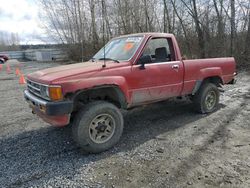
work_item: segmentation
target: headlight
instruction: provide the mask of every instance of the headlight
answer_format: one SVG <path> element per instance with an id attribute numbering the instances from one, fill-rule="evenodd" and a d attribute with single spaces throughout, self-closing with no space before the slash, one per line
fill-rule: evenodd
<path id="1" fill-rule="evenodd" d="M 61 100 L 63 99 L 63 95 L 61 86 L 49 86 L 48 91 L 49 96 L 51 100 L 56 101 Z"/>
<path id="2" fill-rule="evenodd" d="M 43 84 L 40 88 L 40 92 L 42 97 L 46 99 L 47 99 L 51 98 L 49 96 L 49 90 L 47 86 L 43 86 Z"/>

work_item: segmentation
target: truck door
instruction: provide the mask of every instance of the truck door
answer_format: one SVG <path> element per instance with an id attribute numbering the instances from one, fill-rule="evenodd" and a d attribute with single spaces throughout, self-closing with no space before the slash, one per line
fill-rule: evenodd
<path id="1" fill-rule="evenodd" d="M 180 61 L 176 61 L 175 56 L 172 40 L 167 38 L 151 38 L 148 42 L 144 49 L 143 53 L 140 59 L 146 56 L 150 57 L 151 61 L 146 63 L 144 69 L 139 60 L 136 64 L 132 66 L 132 75 L 136 90 L 132 90 L 132 101 L 133 105 L 148 102 L 166 99 L 175 96 L 179 96 L 181 93 L 183 82 L 183 71 L 184 73 L 183 63 Z"/>

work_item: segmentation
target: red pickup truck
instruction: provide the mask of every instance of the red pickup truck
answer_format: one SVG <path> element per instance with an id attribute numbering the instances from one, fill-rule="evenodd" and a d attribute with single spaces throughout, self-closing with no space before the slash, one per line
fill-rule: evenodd
<path id="1" fill-rule="evenodd" d="M 117 143 L 123 132 L 123 119 L 120 109 L 129 109 L 133 107 L 164 100 L 174 97 L 185 96 L 189 96 L 193 103 L 196 110 L 202 113 L 209 113 L 216 110 L 219 100 L 219 87 L 225 84 L 234 84 L 236 72 L 236 67 L 234 58 L 224 58 L 184 60 L 181 55 L 176 39 L 173 34 L 157 33 L 142 33 L 123 36 L 110 40 L 89 62 L 80 63 L 41 70 L 28 75 L 27 88 L 24 93 L 26 99 L 35 113 L 45 121 L 55 126 L 65 126 L 72 123 L 73 138 L 79 146 L 88 152 L 97 153 L 108 149 Z"/>

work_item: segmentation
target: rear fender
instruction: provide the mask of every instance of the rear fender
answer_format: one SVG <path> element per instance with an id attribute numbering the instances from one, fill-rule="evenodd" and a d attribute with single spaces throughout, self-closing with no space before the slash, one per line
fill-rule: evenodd
<path id="1" fill-rule="evenodd" d="M 224 84 L 224 82 L 222 78 L 223 78 L 222 75 L 222 71 L 220 67 L 213 67 L 211 68 L 205 68 L 200 70 L 200 74 L 198 79 L 195 84 L 194 88 L 192 92 L 192 96 L 193 95 L 198 91 L 202 84 L 211 78 L 211 80 L 212 82 L 218 80 L 214 78 L 218 78 L 219 79 L 219 83 Z"/>
<path id="2" fill-rule="evenodd" d="M 222 71 L 220 67 L 212 67 L 210 68 L 205 68 L 200 70 L 199 80 L 205 80 L 206 78 L 213 77 L 219 77 L 222 81 L 224 85 L 224 82 L 222 78 Z"/>

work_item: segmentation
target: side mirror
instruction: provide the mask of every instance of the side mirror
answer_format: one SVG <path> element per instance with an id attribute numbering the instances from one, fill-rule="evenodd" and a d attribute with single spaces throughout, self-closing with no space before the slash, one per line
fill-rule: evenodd
<path id="1" fill-rule="evenodd" d="M 142 65 L 138 68 L 142 69 L 145 69 L 145 64 L 150 63 L 152 62 L 151 57 L 150 55 L 144 55 L 142 56 L 141 56 L 139 60 L 139 64 Z"/>

